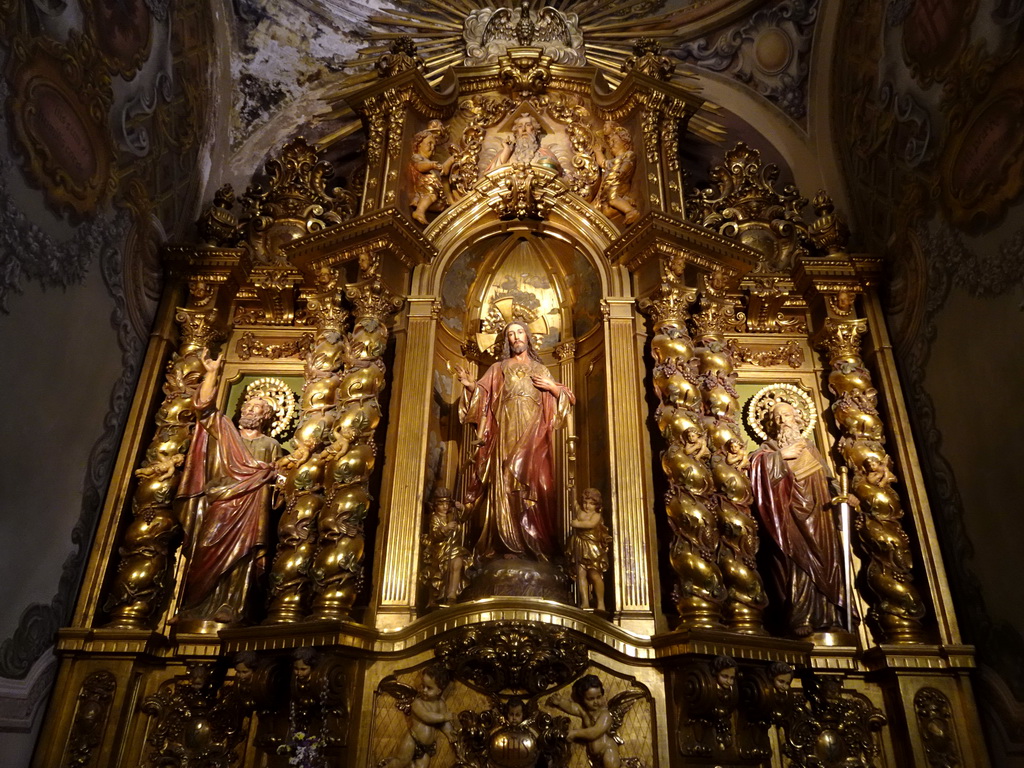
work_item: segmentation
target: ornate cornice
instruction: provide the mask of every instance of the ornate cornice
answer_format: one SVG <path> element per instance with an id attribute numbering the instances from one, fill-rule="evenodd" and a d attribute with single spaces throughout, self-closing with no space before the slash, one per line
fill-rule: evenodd
<path id="1" fill-rule="evenodd" d="M 290 243 L 282 249 L 291 264 L 308 274 L 313 274 L 323 267 L 336 265 L 351 259 L 355 251 L 373 244 L 389 252 L 408 268 L 432 261 L 436 256 L 436 250 L 427 238 L 402 215 L 396 209 L 391 208 L 371 213 L 313 234 Z"/>
<path id="2" fill-rule="evenodd" d="M 651 212 L 633 226 L 608 249 L 607 255 L 612 264 L 624 266 L 633 272 L 651 259 L 663 255 L 673 255 L 678 252 L 687 251 L 692 262 L 708 272 L 717 267 L 723 267 L 740 275 L 752 270 L 758 261 L 757 251 L 730 239 L 690 223 L 659 212 Z"/>

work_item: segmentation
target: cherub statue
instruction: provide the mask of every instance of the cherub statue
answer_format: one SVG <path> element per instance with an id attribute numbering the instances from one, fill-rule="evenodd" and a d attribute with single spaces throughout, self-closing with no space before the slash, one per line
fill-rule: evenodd
<path id="1" fill-rule="evenodd" d="M 432 589 L 431 602 L 451 602 L 457 599 L 459 593 L 464 586 L 463 573 L 473 554 L 463 544 L 466 508 L 463 504 L 454 500 L 448 488 L 439 487 L 434 491 L 430 504 L 430 529 L 422 538 L 424 557 L 424 579 Z"/>
<path id="2" fill-rule="evenodd" d="M 618 731 L 629 708 L 645 695 L 637 690 L 629 690 L 621 692 L 606 702 L 604 685 L 596 675 L 588 674 L 577 680 L 572 687 L 572 699 L 556 694 L 548 698 L 547 705 L 581 719 L 581 728 L 569 728 L 567 738 L 571 741 L 584 742 L 593 768 L 619 768 L 622 764 L 633 765 L 640 762 L 632 758 L 624 760 L 620 757 L 619 748 L 624 742 L 618 735 Z"/>
<path id="3" fill-rule="evenodd" d="M 611 538 L 602 516 L 602 496 L 599 490 L 590 487 L 582 493 L 582 504 L 576 504 L 575 515 L 570 522 L 571 530 L 569 538 L 568 558 L 575 571 L 580 608 L 591 609 L 591 589 L 593 590 L 594 606 L 598 611 L 605 611 L 605 595 L 604 574 L 609 565 L 609 550 Z"/>
<path id="4" fill-rule="evenodd" d="M 184 453 L 174 453 L 169 455 L 159 450 L 151 448 L 146 453 L 147 463 L 135 471 L 135 475 L 141 479 L 151 479 L 157 482 L 164 482 L 172 478 L 176 469 L 184 463 L 185 457 Z"/>
<path id="5" fill-rule="evenodd" d="M 424 225 L 428 223 L 426 216 L 428 209 L 443 210 L 448 204 L 440 176 L 448 174 L 455 159 L 454 153 L 441 164 L 432 159 L 439 136 L 444 132 L 440 121 L 432 121 L 428 128 L 415 134 L 413 138 L 413 152 L 409 168 L 413 195 L 410 204 L 413 209 L 412 217 L 418 222 Z"/>
<path id="6" fill-rule="evenodd" d="M 730 438 L 724 445 L 724 454 L 726 463 L 730 466 L 734 467 L 738 470 L 746 470 L 749 466 L 749 457 L 745 449 L 744 443 L 737 438 Z"/>
<path id="7" fill-rule="evenodd" d="M 603 134 L 607 145 L 608 155 L 599 147 L 595 151 L 597 161 L 603 169 L 603 179 L 598 194 L 598 202 L 603 213 L 610 217 L 617 212 L 623 214 L 625 226 L 629 226 L 641 216 L 635 205 L 635 201 L 630 192 L 631 183 L 636 166 L 636 155 L 629 131 L 624 127 L 612 121 L 604 123 Z"/>
<path id="8" fill-rule="evenodd" d="M 698 461 L 702 460 L 707 457 L 710 453 L 705 436 L 698 427 L 689 427 L 683 431 L 683 442 L 682 446 L 685 454 Z"/>
<path id="9" fill-rule="evenodd" d="M 887 456 L 883 459 L 876 455 L 870 454 L 864 459 L 863 466 L 865 473 L 865 478 L 869 483 L 882 488 L 889 488 L 892 483 L 896 481 L 896 477 L 891 470 L 891 459 Z"/>
<path id="10" fill-rule="evenodd" d="M 450 682 L 450 676 L 447 670 L 439 665 L 432 665 L 422 670 L 420 686 L 416 689 L 399 682 L 393 676 L 383 680 L 379 689 L 397 698 L 397 707 L 408 716 L 408 731 L 399 746 L 397 755 L 378 762 L 378 768 L 427 768 L 432 756 L 436 754 L 438 733 L 443 733 L 453 745 L 457 745 L 454 723 L 455 717 L 448 708 L 443 695 Z"/>

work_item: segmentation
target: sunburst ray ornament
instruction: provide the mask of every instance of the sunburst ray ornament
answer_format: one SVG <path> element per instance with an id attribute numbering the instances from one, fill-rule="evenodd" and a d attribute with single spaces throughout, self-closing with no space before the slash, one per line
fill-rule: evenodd
<path id="1" fill-rule="evenodd" d="M 672 9 L 673 0 L 523 0 L 500 6 L 486 0 L 397 0 L 395 8 L 376 13 L 367 20 L 377 27 L 366 36 L 372 43 L 359 51 L 359 58 L 345 63 L 351 73 L 342 86 L 345 93 L 377 78 L 385 70 L 380 63 L 393 57 L 396 41 L 411 39 L 426 81 L 436 87 L 451 66 L 477 66 L 495 63 L 510 48 L 529 46 L 539 48 L 555 63 L 567 66 L 594 66 L 612 89 L 620 85 L 628 68 L 666 79 L 687 90 L 698 91 L 695 75 L 677 69 L 661 51 L 698 37 L 761 4 L 765 0 L 708 0 Z M 714 118 L 721 110 L 708 102 L 689 120 L 689 132 L 715 144 L 724 139 L 724 131 Z M 323 149 L 360 129 L 353 113 L 338 98 L 337 107 L 326 119 L 352 118 L 318 143 Z M 659 62 L 656 67 L 634 66 L 639 56 Z"/>

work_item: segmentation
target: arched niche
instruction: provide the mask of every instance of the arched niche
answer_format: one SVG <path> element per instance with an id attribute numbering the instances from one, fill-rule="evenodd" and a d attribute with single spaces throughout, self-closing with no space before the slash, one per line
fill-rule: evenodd
<path id="1" fill-rule="evenodd" d="M 471 432 L 458 421 L 458 401 L 462 389 L 453 372 L 456 365 L 469 365 L 471 375 L 481 375 L 499 354 L 504 325 L 514 318 L 528 322 L 535 347 L 555 378 L 572 388 L 578 397 L 571 421 L 556 439 L 556 456 L 565 522 L 572 511 L 571 488 L 597 487 L 608 498 L 609 452 L 607 437 L 606 337 L 601 308 L 610 281 L 606 263 L 593 258 L 578 241 L 562 233 L 531 226 L 506 226 L 487 232 L 465 246 L 439 258 L 433 278 L 438 302 L 424 486 L 425 497 L 441 485 L 461 493 L 466 460 L 470 454 Z"/>

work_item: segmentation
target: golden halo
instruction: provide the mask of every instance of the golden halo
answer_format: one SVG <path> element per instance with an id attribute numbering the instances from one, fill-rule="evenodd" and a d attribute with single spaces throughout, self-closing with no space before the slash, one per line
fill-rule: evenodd
<path id="1" fill-rule="evenodd" d="M 298 398 L 289 386 L 281 379 L 272 377 L 261 377 L 247 385 L 243 394 L 243 403 L 253 397 L 265 399 L 275 411 L 275 418 L 268 433 L 272 437 L 276 438 L 285 434 L 296 418 L 298 411 Z"/>
<path id="2" fill-rule="evenodd" d="M 767 414 L 780 402 L 784 402 L 792 406 L 799 412 L 805 423 L 805 427 L 801 432 L 802 437 L 808 438 L 812 435 L 817 414 L 813 401 L 807 392 L 793 384 L 773 384 L 764 387 L 751 397 L 747 404 L 746 423 L 748 430 L 763 441 L 769 438 L 762 425 Z"/>

